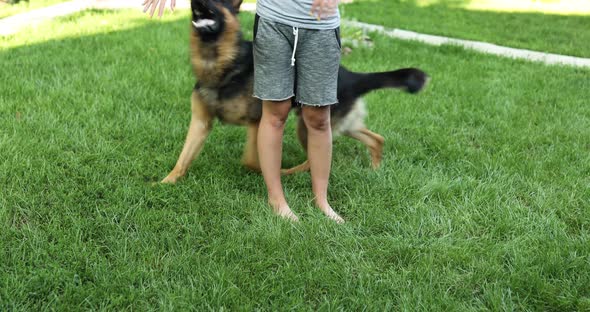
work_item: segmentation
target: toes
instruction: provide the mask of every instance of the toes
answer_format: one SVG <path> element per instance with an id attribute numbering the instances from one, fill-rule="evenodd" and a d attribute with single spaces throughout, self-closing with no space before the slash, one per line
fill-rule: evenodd
<path id="1" fill-rule="evenodd" d="M 299 222 L 299 218 L 293 213 L 292 212 L 290 213 L 286 214 L 288 215 L 283 215 L 282 217 L 287 219 L 293 222 Z"/>
<path id="2" fill-rule="evenodd" d="M 344 224 L 345 222 L 345 220 L 337 214 L 335 212 L 333 215 L 329 215 L 328 217 L 333 220 L 338 224 Z"/>
<path id="3" fill-rule="evenodd" d="M 279 211 L 274 212 L 280 217 L 288 220 L 294 222 L 299 222 L 299 218 L 290 210 L 282 210 L 280 211 Z"/>
<path id="4" fill-rule="evenodd" d="M 331 207 L 326 208 L 320 208 L 320 210 L 329 218 L 339 224 L 341 224 L 345 223 L 344 219 L 337 214 Z"/>

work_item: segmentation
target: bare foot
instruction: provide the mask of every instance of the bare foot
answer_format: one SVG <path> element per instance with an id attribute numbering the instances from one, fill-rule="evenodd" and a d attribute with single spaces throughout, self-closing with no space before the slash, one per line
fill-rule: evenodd
<path id="1" fill-rule="evenodd" d="M 341 224 L 345 223 L 344 219 L 337 214 L 327 202 L 326 202 L 319 204 L 317 203 L 318 206 L 323 213 L 329 218 L 335 221 L 336 223 Z"/>
<path id="2" fill-rule="evenodd" d="M 294 214 L 287 204 L 288 203 L 283 203 L 275 204 L 273 201 L 269 200 L 269 204 L 272 208 L 274 213 L 279 216 L 294 222 L 298 222 L 299 218 Z"/>

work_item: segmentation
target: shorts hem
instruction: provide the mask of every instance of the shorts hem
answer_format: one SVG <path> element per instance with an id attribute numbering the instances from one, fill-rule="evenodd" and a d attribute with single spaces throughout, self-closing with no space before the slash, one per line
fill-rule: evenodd
<path id="1" fill-rule="evenodd" d="M 300 101 L 296 101 L 298 104 L 306 106 L 318 107 L 331 106 L 339 103 L 338 101 L 334 102 L 331 102 L 323 104 L 311 104 Z"/>
<path id="2" fill-rule="evenodd" d="M 296 95 L 294 94 L 288 97 L 279 99 L 273 99 L 259 96 L 254 94 L 252 96 L 260 100 L 265 101 L 273 101 L 278 102 L 285 101 L 294 97 Z"/>

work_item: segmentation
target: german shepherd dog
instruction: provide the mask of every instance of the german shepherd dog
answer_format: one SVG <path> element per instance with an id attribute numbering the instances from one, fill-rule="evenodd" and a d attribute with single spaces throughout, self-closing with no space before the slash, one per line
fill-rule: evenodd
<path id="1" fill-rule="evenodd" d="M 247 140 L 242 162 L 247 168 L 260 171 L 257 149 L 257 132 L 262 113 L 262 104 L 260 100 L 253 97 L 253 43 L 243 39 L 237 16 L 242 0 L 191 0 L 192 14 L 190 44 L 190 56 L 193 70 L 198 80 L 192 93 L 191 104 L 192 116 L 185 144 L 174 168 L 162 182 L 167 183 L 174 183 L 186 173 L 191 163 L 200 152 L 207 137 L 211 130 L 213 118 L 217 118 L 225 123 L 247 126 Z M 331 107 L 331 124 L 334 135 L 342 134 L 358 140 L 368 147 L 372 158 L 372 166 L 377 169 L 382 157 L 383 137 L 367 129 L 364 124 L 365 108 L 360 96 L 370 91 L 381 88 L 399 88 L 411 93 L 416 93 L 424 87 L 428 79 L 427 75 L 419 69 L 409 68 L 380 73 L 354 73 L 340 66 L 338 81 L 338 104 Z M 297 135 L 304 149 L 307 145 L 307 131 L 303 118 L 298 116 Z M 286 174 L 309 170 L 309 165 L 306 161 L 300 165 L 282 172 Z"/>

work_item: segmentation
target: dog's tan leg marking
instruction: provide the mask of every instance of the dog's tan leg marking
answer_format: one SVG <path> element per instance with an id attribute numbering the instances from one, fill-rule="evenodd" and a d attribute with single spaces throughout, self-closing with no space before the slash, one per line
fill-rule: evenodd
<path id="1" fill-rule="evenodd" d="M 244 153 L 242 159 L 242 164 L 248 168 L 255 171 L 260 171 L 260 165 L 258 156 L 257 145 L 257 140 L 258 130 L 259 124 L 256 123 L 248 125 L 247 129 L 247 141 L 245 146 Z"/>
<path id="2" fill-rule="evenodd" d="M 204 104 L 200 99 L 197 93 L 193 92 L 191 100 L 192 114 L 191 121 L 184 146 L 177 162 L 174 168 L 167 177 L 162 180 L 162 183 L 175 183 L 180 178 L 185 175 L 191 163 L 200 152 L 207 137 L 210 132 L 212 124 L 212 118 Z"/>
<path id="3" fill-rule="evenodd" d="M 382 136 L 369 130 L 365 128 L 352 131 L 346 133 L 347 136 L 351 137 L 360 141 L 369 149 L 371 155 L 372 161 L 372 165 L 373 169 L 377 169 L 381 163 L 384 140 Z"/>

